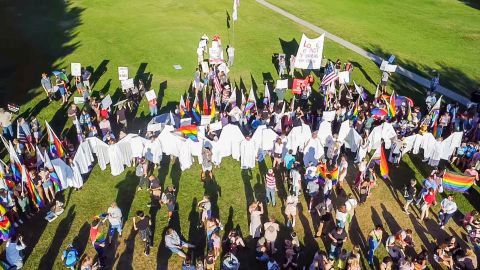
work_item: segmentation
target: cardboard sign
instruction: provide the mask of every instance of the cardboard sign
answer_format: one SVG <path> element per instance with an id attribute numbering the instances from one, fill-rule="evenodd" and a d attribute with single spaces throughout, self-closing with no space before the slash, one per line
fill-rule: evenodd
<path id="1" fill-rule="evenodd" d="M 276 83 L 276 89 L 287 89 L 288 87 L 288 79 L 284 79 L 286 80 L 277 80 Z"/>
<path id="2" fill-rule="evenodd" d="M 184 119 L 180 119 L 180 127 L 183 126 L 191 125 L 191 118 L 182 118 Z"/>
<path id="3" fill-rule="evenodd" d="M 145 95 L 148 101 L 150 101 L 154 99 L 156 99 L 156 94 L 154 90 L 153 89 L 151 90 L 146 92 Z"/>
<path id="4" fill-rule="evenodd" d="M 349 71 L 342 71 L 344 72 L 340 72 L 338 73 L 339 79 L 339 83 L 342 84 L 347 84 L 349 83 L 350 75 Z"/>
<path id="5" fill-rule="evenodd" d="M 134 82 L 132 77 L 131 79 L 123 80 L 122 79 L 121 84 L 122 90 L 126 90 L 134 88 Z"/>
<path id="6" fill-rule="evenodd" d="M 303 79 L 294 79 L 293 82 L 292 86 L 292 90 L 293 94 L 301 94 L 302 90 L 300 86 L 305 83 L 305 80 Z"/>
<path id="7" fill-rule="evenodd" d="M 79 63 L 71 63 L 71 75 L 74 76 L 81 76 L 81 64 Z"/>
<path id="8" fill-rule="evenodd" d="M 204 61 L 202 62 L 201 63 L 202 72 L 204 73 L 208 73 L 209 71 L 209 67 L 208 62 Z"/>
<path id="9" fill-rule="evenodd" d="M 207 40 L 203 39 L 199 41 L 199 45 L 197 46 L 200 48 L 205 48 L 207 45 Z"/>
<path id="10" fill-rule="evenodd" d="M 323 113 L 322 120 L 325 121 L 331 122 L 332 121 L 335 119 L 336 111 L 334 110 L 330 111 L 324 111 Z"/>
<path id="11" fill-rule="evenodd" d="M 113 103 L 111 98 L 110 95 L 108 95 L 102 100 L 101 104 L 103 109 L 104 108 L 107 108 L 111 106 L 112 104 Z"/>
<path id="12" fill-rule="evenodd" d="M 118 71 L 119 79 L 120 81 L 127 80 L 128 78 L 128 67 L 118 67 Z"/>
<path id="13" fill-rule="evenodd" d="M 205 126 L 209 124 L 210 124 L 211 120 L 211 116 L 209 115 L 203 115 L 201 116 L 201 120 L 200 124 L 201 126 Z"/>
<path id="14" fill-rule="evenodd" d="M 84 101 L 83 97 L 74 97 L 74 104 L 83 104 L 84 102 Z"/>
<path id="15" fill-rule="evenodd" d="M 222 123 L 220 121 L 216 121 L 218 122 L 215 122 L 211 124 L 210 123 L 210 127 L 209 125 L 211 131 L 215 131 L 220 130 L 223 128 Z"/>

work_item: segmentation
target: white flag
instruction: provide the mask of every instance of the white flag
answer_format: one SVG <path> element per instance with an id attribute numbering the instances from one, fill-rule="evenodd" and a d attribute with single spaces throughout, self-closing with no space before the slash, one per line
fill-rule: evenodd
<path id="1" fill-rule="evenodd" d="M 264 98 L 266 98 L 268 100 L 268 104 L 270 104 L 271 97 L 270 96 L 270 91 L 268 87 L 268 85 L 269 84 L 265 83 Z"/>
<path id="2" fill-rule="evenodd" d="M 232 15 L 233 21 L 237 21 L 238 19 L 238 14 L 237 9 L 239 5 L 239 1 L 237 0 L 233 0 L 233 10 Z"/>

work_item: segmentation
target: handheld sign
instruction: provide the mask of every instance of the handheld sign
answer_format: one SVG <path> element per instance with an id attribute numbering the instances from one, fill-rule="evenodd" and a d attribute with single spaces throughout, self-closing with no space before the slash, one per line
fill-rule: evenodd
<path id="1" fill-rule="evenodd" d="M 118 71 L 119 79 L 120 81 L 127 80 L 128 78 L 128 67 L 118 67 Z"/>
<path id="2" fill-rule="evenodd" d="M 342 84 L 348 84 L 349 82 L 350 75 L 349 71 L 342 71 L 344 72 L 340 72 L 338 73 L 339 79 L 339 83 Z"/>
<path id="3" fill-rule="evenodd" d="M 293 94 L 301 94 L 302 91 L 301 86 L 301 85 L 305 83 L 305 80 L 303 79 L 294 79 L 293 82 L 292 86 L 292 90 Z"/>
<path id="4" fill-rule="evenodd" d="M 81 64 L 79 63 L 71 63 L 71 72 L 72 76 L 81 76 Z"/>
<path id="5" fill-rule="evenodd" d="M 276 88 L 279 89 L 287 89 L 288 87 L 288 79 L 283 79 L 285 80 L 277 80 L 276 84 Z"/>
<path id="6" fill-rule="evenodd" d="M 112 104 L 113 103 L 111 98 L 110 95 L 108 95 L 102 100 L 101 104 L 103 109 L 104 108 L 107 108 L 111 106 Z"/>
<path id="7" fill-rule="evenodd" d="M 121 84 L 122 90 L 126 90 L 134 88 L 134 82 L 132 77 L 131 79 L 123 80 L 122 79 Z"/>
<path id="8" fill-rule="evenodd" d="M 83 104 L 84 102 L 84 101 L 83 97 L 74 97 L 74 104 Z"/>
<path id="9" fill-rule="evenodd" d="M 146 92 L 145 95 L 148 101 L 150 101 L 156 98 L 156 94 L 154 90 L 153 89 L 151 90 Z"/>
<path id="10" fill-rule="evenodd" d="M 202 114 L 201 119 L 200 125 L 203 126 L 208 125 L 211 121 L 211 116 L 209 115 L 203 115 Z"/>

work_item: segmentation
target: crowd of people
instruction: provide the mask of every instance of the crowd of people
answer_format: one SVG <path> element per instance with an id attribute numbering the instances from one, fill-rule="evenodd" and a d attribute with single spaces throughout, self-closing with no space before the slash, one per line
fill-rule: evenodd
<path id="1" fill-rule="evenodd" d="M 383 123 L 391 123 L 396 133 L 391 139 L 389 163 L 398 166 L 405 151 L 405 138 L 415 134 L 432 133 L 438 142 L 455 132 L 463 132 L 462 144 L 453 151 L 450 162 L 477 181 L 480 164 L 480 117 L 475 107 L 464 108 L 456 103 L 441 102 L 435 93 L 439 78 L 435 75 L 425 101 L 426 107 L 415 106 L 410 98 L 388 93 L 389 73 L 384 70 L 374 97 L 369 96 L 363 88 L 340 83 L 332 77 L 342 71 L 355 72 L 352 63 L 324 60 L 322 71 L 325 77 L 316 79 L 313 75 L 307 75 L 289 102 L 286 98 L 286 89 L 275 89 L 274 94 L 267 89 L 260 103 L 251 93 L 246 99 L 242 91 L 238 91 L 229 77 L 224 63 L 202 65 L 209 40 L 204 34 L 197 52 L 199 61 L 185 105 L 179 104 L 174 113 L 179 118 L 191 116 L 193 124 L 200 125 L 192 113 L 202 103 L 203 111 L 212 115 L 212 122 L 218 120 L 222 125 L 235 124 L 248 139 L 261 124 L 275 131 L 278 135 L 271 151 L 259 151 L 254 162 L 265 163 L 265 158 L 271 157 L 272 165 L 264 174 L 265 197 L 248 203 L 249 236 L 243 235 L 235 229 L 228 231 L 222 241 L 222 217 L 213 214 L 210 198 L 206 195 L 197 205 L 201 213 L 199 227 L 204 229 L 206 237 L 206 252 L 191 256 L 197 245 L 189 243 L 171 227 L 165 230 L 164 245 L 172 253 L 184 258 L 183 269 L 214 269 L 217 263 L 224 269 L 237 269 L 242 262 L 238 258 L 251 240 L 255 246 L 255 258 L 268 270 L 283 269 L 361 269 L 362 250 L 357 244 L 349 251 L 343 247 L 353 232 L 350 227 L 356 208 L 367 202 L 379 180 L 371 154 L 370 132 Z M 14 230 L 24 221 L 52 206 L 57 206 L 56 194 L 69 187 L 79 189 L 83 186 L 83 177 L 73 161 L 77 146 L 87 138 L 96 137 L 110 145 L 127 136 L 130 122 L 148 87 L 141 80 L 131 89 L 124 91 L 125 101 L 114 105 L 102 102 L 107 97 L 101 94 L 96 98 L 91 81 L 92 71 L 83 68 L 80 76 L 71 76 L 64 70 L 55 73 L 53 80 L 47 73 L 42 74 L 41 84 L 51 102 L 58 99 L 67 106 L 69 98 L 76 90 L 83 100 L 82 110 L 75 104 L 68 105 L 67 115 L 72 121 L 76 136 L 73 140 L 64 131 L 57 145 L 51 132 L 45 132 L 36 117 L 14 119 L 15 115 L 4 109 L 0 109 L 0 124 L 3 129 L 4 144 L 10 155 L 10 164 L 1 166 L 0 203 L 5 209 L 0 215 L 0 221 L 8 221 L 13 225 L 1 239 L 7 243 L 6 254 L 7 263 L 20 269 L 23 265 L 22 250 L 26 248 L 21 236 Z M 453 269 L 476 269 L 477 263 L 472 250 L 480 251 L 480 220 L 476 211 L 464 215 L 463 223 L 470 246 L 461 245 L 455 236 L 437 240 L 437 248 L 417 250 L 414 239 L 415 231 L 407 228 L 389 234 L 384 241 L 386 232 L 379 223 L 367 236 L 368 250 L 363 250 L 369 265 L 378 269 L 423 269 L 432 262 Z M 91 223 L 90 241 L 97 254 L 96 259 L 87 255 L 79 262 L 80 255 L 73 245 L 69 245 L 61 257 L 66 266 L 74 269 L 78 263 L 82 269 L 98 269 L 106 266 L 105 249 L 116 233 L 121 236 L 124 222 L 122 211 L 114 201 L 106 212 L 95 217 Z M 446 170 L 430 157 L 427 163 L 433 167 L 432 173 L 419 185 L 417 179 L 407 179 L 403 192 L 405 199 L 403 210 L 407 215 L 412 215 L 411 208 L 417 208 L 419 222 L 426 220 L 443 189 L 441 180 Z M 173 185 L 163 190 L 158 179 L 153 173 L 159 164 L 143 157 L 134 161 L 139 182 L 138 189 L 146 188 L 152 197 L 148 207 L 166 207 L 169 221 L 175 210 L 177 191 Z M 312 159 L 305 159 L 304 145 L 294 149 L 286 149 L 287 135 L 296 127 L 306 125 L 312 130 L 312 140 L 323 133 L 320 128 L 325 112 L 335 111 L 331 123 L 332 134 L 322 146 L 321 154 Z M 326 250 L 318 250 L 313 258 L 306 258 L 303 245 L 298 238 L 297 212 L 301 195 L 305 196 L 312 218 L 319 219 L 314 236 L 328 243 Z M 139 209 L 131 222 L 144 244 L 144 255 L 149 256 L 153 238 L 150 217 Z M 441 209 L 438 215 L 438 225 L 443 229 L 458 210 L 454 194 L 449 193 L 440 203 Z M 341 124 L 346 120 L 361 138 L 360 147 L 351 152 L 338 137 Z M 283 212 L 287 220 L 286 226 L 281 226 L 276 217 L 264 217 L 266 206 L 279 207 L 278 189 L 286 187 L 287 192 Z M 210 148 L 205 146 L 202 150 L 202 181 L 214 181 L 214 162 Z M 299 76 L 292 67 L 295 59 L 292 55 L 288 67 L 284 58 L 277 62 L 281 79 Z M 212 141 L 218 140 L 222 130 L 212 130 L 207 124 L 205 136 Z M 389 255 L 375 262 L 375 251 L 383 243 Z M 149 99 L 148 104 L 151 117 L 158 114 L 157 99 Z M 58 170 L 64 166 L 70 167 L 72 173 L 61 182 Z M 227 49 L 229 67 L 234 63 L 233 46 Z M 146 139 L 155 140 L 160 132 L 145 132 Z M 281 240 L 277 239 L 283 230 L 289 236 Z M 313 89 L 315 80 L 320 80 L 318 92 Z M 213 100 L 211 106 L 206 106 L 204 100 Z M 216 36 L 212 41 L 221 44 L 220 38 Z M 348 159 L 354 159 L 355 167 Z"/>

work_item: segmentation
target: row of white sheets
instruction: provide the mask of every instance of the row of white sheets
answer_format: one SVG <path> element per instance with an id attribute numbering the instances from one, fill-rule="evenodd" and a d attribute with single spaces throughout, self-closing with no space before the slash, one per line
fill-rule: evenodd
<path id="1" fill-rule="evenodd" d="M 218 166 L 224 157 L 230 156 L 241 163 L 241 168 L 251 168 L 255 166 L 255 159 L 260 150 L 265 151 L 272 151 L 279 135 L 271 129 L 263 125 L 258 127 L 251 138 L 245 138 L 238 126 L 233 124 L 227 124 L 222 130 L 218 140 L 212 141 L 206 138 L 204 127 L 198 127 L 198 143 L 172 133 L 176 129 L 168 124 L 156 139 L 148 140 L 132 133 L 115 144 L 108 145 L 97 138 L 88 138 L 87 141 L 91 152 L 96 154 L 100 168 L 104 171 L 109 163 L 112 175 L 120 175 L 126 167 L 130 166 L 133 158 L 144 157 L 157 165 L 161 162 L 163 154 L 177 157 L 182 171 L 191 167 L 196 156 L 199 163 L 202 164 L 202 147 L 209 147 L 212 152 L 212 162 Z M 321 123 L 318 131 L 313 133 L 308 125 L 294 127 L 287 136 L 282 136 L 283 156 L 291 149 L 295 155 L 298 150 L 304 153 L 304 164 L 315 162 L 325 154 L 325 147 L 330 147 L 335 141 L 355 152 L 360 148 L 362 138 L 351 125 L 349 120 L 342 122 L 337 138 L 332 135 L 331 123 L 327 121 Z M 413 154 L 418 154 L 420 148 L 424 150 L 424 158 L 440 159 L 448 159 L 456 148 L 461 145 L 462 133 L 458 131 L 442 141 L 438 141 L 429 133 L 422 135 L 414 135 L 404 138 L 404 149 L 401 153 L 406 153 L 413 150 Z M 368 138 L 369 142 L 369 150 L 376 150 L 384 141 L 386 149 L 390 149 L 393 140 L 396 140 L 396 133 L 391 123 L 384 123 L 373 129 Z M 78 166 L 83 174 L 85 166 L 79 162 Z"/>

